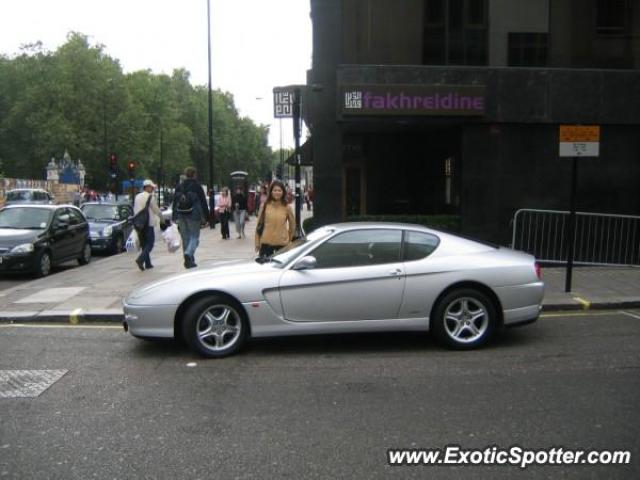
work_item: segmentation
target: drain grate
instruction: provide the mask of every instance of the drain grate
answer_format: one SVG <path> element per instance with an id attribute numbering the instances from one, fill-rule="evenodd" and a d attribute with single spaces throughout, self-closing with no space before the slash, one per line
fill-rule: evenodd
<path id="1" fill-rule="evenodd" d="M 0 370 L 0 398 L 36 398 L 66 374 L 68 370 Z"/>

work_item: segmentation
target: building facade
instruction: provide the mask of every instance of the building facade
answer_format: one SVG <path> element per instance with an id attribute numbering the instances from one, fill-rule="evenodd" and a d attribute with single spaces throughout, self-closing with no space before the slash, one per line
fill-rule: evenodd
<path id="1" fill-rule="evenodd" d="M 577 210 L 640 215 L 640 0 L 331 0 L 312 0 L 313 55 L 305 99 L 305 120 L 311 131 L 316 199 L 314 218 L 321 224 L 344 220 L 351 215 L 414 214 L 460 214 L 463 232 L 505 244 L 511 236 L 510 222 L 518 208 L 568 210 L 572 160 L 559 156 L 559 125 L 600 125 L 600 152 L 598 158 L 580 158 Z"/>

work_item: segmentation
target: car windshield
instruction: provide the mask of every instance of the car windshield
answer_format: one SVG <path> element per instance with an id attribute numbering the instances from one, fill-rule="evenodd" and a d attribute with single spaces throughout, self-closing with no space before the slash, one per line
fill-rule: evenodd
<path id="1" fill-rule="evenodd" d="M 43 229 L 47 227 L 52 215 L 52 210 L 41 208 L 6 208 L 0 211 L 0 228 L 29 229 Z"/>
<path id="2" fill-rule="evenodd" d="M 28 190 L 20 190 L 16 191 L 12 191 L 7 193 L 6 200 L 9 201 L 25 201 L 32 200 L 33 196 L 32 192 Z"/>
<path id="3" fill-rule="evenodd" d="M 284 266 L 299 255 L 301 251 L 307 248 L 311 243 L 316 243 L 327 236 L 333 233 L 333 229 L 327 228 L 320 228 L 315 230 L 305 237 L 296 240 L 285 247 L 279 250 L 277 254 L 270 259 L 279 266 Z"/>
<path id="4" fill-rule="evenodd" d="M 91 204 L 89 205 L 85 205 L 81 208 L 84 214 L 89 220 L 115 220 L 119 219 L 118 214 L 117 206 L 111 205 L 107 205 Z"/>

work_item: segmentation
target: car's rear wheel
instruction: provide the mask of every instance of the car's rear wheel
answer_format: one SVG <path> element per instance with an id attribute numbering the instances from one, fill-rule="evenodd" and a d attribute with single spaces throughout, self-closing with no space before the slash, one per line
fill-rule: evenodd
<path id="1" fill-rule="evenodd" d="M 36 258 L 35 267 L 35 273 L 37 277 L 44 277 L 50 274 L 52 265 L 51 259 L 51 255 L 46 251 L 41 251 Z"/>
<path id="2" fill-rule="evenodd" d="M 87 241 L 84 246 L 81 255 L 78 259 L 78 263 L 81 265 L 85 265 L 89 263 L 91 259 L 91 246 Z"/>
<path id="3" fill-rule="evenodd" d="M 197 353 L 206 357 L 222 357 L 230 355 L 238 351 L 246 339 L 248 327 L 247 319 L 244 312 L 240 306 L 226 298 L 218 295 L 212 295 L 196 301 L 186 310 L 183 318 L 182 329 L 183 336 L 190 348 Z"/>
<path id="4" fill-rule="evenodd" d="M 479 290 L 464 288 L 452 291 L 445 295 L 438 303 L 432 324 L 432 329 L 436 337 L 447 346 L 457 349 L 470 349 L 482 346 L 488 342 L 492 336 L 496 326 L 497 320 L 496 308 L 490 298 Z"/>

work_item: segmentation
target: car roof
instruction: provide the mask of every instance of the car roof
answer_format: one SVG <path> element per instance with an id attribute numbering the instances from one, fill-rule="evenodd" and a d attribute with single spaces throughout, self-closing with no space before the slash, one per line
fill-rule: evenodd
<path id="1" fill-rule="evenodd" d="M 78 208 L 73 205 L 60 204 L 56 205 L 40 204 L 11 204 L 4 207 L 8 209 L 25 208 L 35 208 L 53 210 L 63 207 Z"/>
<path id="2" fill-rule="evenodd" d="M 129 203 L 125 203 L 107 202 L 86 202 L 82 204 L 82 206 L 89 205 L 94 205 L 113 206 L 130 205 Z"/>
<path id="3" fill-rule="evenodd" d="M 7 193 L 13 192 L 26 191 L 35 191 L 49 193 L 47 190 L 40 188 L 16 188 L 14 189 L 8 190 Z"/>
<path id="4" fill-rule="evenodd" d="M 337 230 L 369 229 L 374 228 L 408 229 L 419 230 L 427 232 L 435 232 L 436 230 L 431 229 L 422 225 L 407 223 L 383 222 L 377 222 L 370 221 L 366 222 L 347 222 L 325 225 L 326 228 L 331 228 Z"/>

